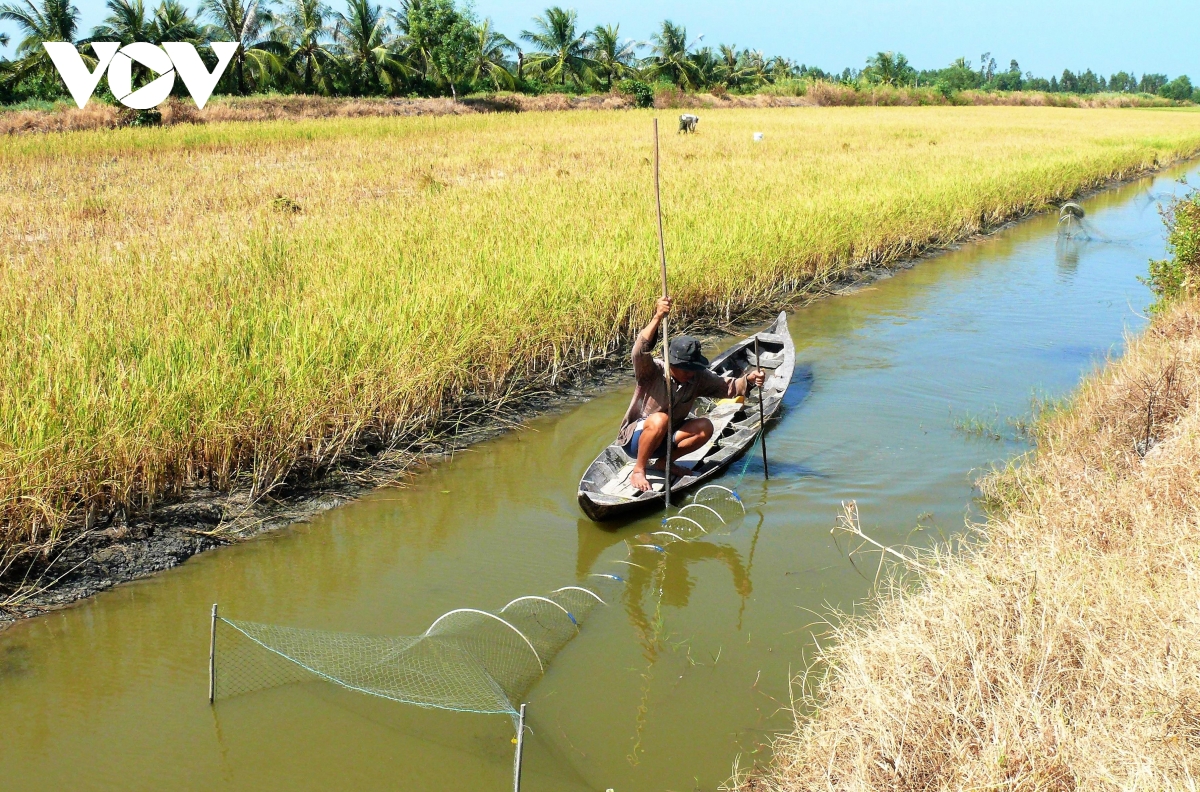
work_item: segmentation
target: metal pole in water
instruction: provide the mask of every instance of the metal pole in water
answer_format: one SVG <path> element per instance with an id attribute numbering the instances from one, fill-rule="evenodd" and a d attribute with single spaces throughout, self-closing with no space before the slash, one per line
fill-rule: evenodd
<path id="1" fill-rule="evenodd" d="M 216 676 L 215 673 L 215 647 L 216 627 L 218 615 L 218 605 L 214 602 L 211 612 L 210 637 L 209 668 L 209 692 L 208 697 L 210 705 L 214 703 L 215 697 Z"/>
<path id="2" fill-rule="evenodd" d="M 761 440 L 762 446 L 762 455 L 764 467 L 764 479 L 769 481 L 769 472 L 767 462 L 767 452 L 765 434 L 766 429 L 765 424 L 764 412 L 765 390 L 765 378 L 763 382 L 759 387 L 760 395 L 759 403 Z M 754 348 L 757 368 L 759 373 L 763 373 L 759 348 L 759 339 L 756 333 L 754 341 Z"/>
<path id="3" fill-rule="evenodd" d="M 521 704 L 519 712 L 519 717 L 514 766 L 514 792 L 520 792 L 522 765 L 523 743 L 523 737 L 525 720 L 526 704 Z"/>
<path id="4" fill-rule="evenodd" d="M 664 369 L 667 396 L 666 405 L 668 420 L 667 424 L 666 453 L 664 464 L 664 489 L 665 507 L 670 508 L 671 472 L 671 447 L 673 443 L 672 410 L 672 383 L 669 358 L 669 334 L 667 320 L 665 316 L 662 321 Z M 659 145 L 658 122 L 656 117 L 653 122 L 654 138 L 654 182 L 656 203 L 658 239 L 659 243 L 662 298 L 668 298 L 667 268 L 662 216 L 659 171 Z"/>

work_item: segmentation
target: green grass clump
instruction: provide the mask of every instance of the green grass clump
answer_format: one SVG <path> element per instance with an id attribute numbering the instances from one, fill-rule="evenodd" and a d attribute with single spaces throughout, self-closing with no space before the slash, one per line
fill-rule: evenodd
<path id="1" fill-rule="evenodd" d="M 1168 232 L 1168 242 L 1169 258 L 1150 262 L 1149 275 L 1146 281 L 1156 295 L 1157 301 L 1154 310 L 1161 311 L 1171 302 L 1180 298 L 1195 295 L 1200 289 L 1200 192 L 1192 191 L 1189 195 L 1172 203 L 1163 213 Z"/>
<path id="2" fill-rule="evenodd" d="M 364 442 L 386 443 L 429 430 L 464 396 L 495 398 L 538 372 L 556 372 L 614 349 L 641 323 L 658 286 L 648 110 L 218 124 L 10 137 L 0 142 L 0 346 L 0 543 L 45 543 L 115 507 L 145 504 L 188 485 L 273 487 L 290 476 L 318 472 Z M 994 108 L 856 108 L 706 111 L 699 135 L 662 138 L 664 205 L 672 290 L 683 314 L 731 316 L 852 268 L 907 256 L 1103 183 L 1200 150 L 1200 114 L 1192 112 Z"/>

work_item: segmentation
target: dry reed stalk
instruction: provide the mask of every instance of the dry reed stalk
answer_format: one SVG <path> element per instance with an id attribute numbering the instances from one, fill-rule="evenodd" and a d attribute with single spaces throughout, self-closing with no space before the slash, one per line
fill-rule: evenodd
<path id="1" fill-rule="evenodd" d="M 820 654 L 821 678 L 805 691 L 795 733 L 779 742 L 773 767 L 741 785 L 747 789 L 797 790 L 1106 789 L 1194 789 L 1200 764 L 1200 466 L 1200 302 L 1191 302 L 1158 317 L 1142 338 L 1131 341 L 1124 357 L 1085 383 L 1069 406 L 1040 423 L 1036 455 L 987 479 L 985 489 L 997 511 L 982 530 L 987 539 L 965 554 L 933 558 L 942 574 L 925 577 L 916 590 L 896 583 L 886 586 L 871 615 L 838 620 Z"/>

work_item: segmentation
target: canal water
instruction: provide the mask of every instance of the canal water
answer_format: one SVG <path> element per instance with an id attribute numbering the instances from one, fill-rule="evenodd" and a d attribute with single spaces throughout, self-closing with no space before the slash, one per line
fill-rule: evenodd
<path id="1" fill-rule="evenodd" d="M 848 559 L 830 532 L 842 501 L 857 500 L 866 532 L 887 543 L 925 546 L 961 531 L 972 511 L 978 474 L 1028 449 L 1007 419 L 1029 415 L 1032 399 L 1063 396 L 1144 324 L 1149 293 L 1137 278 L 1165 250 L 1156 201 L 1183 188 L 1175 181 L 1194 165 L 1087 199 L 1087 239 L 1062 240 L 1053 216 L 1037 217 L 854 292 L 821 301 L 790 315 L 798 368 L 779 423 L 768 436 L 773 477 L 764 483 L 760 461 L 752 459 L 738 488 L 749 513 L 724 535 L 656 551 L 629 547 L 638 533 L 658 528 L 659 516 L 615 528 L 591 524 L 574 503 L 577 479 L 612 436 L 629 399 L 624 385 L 461 453 L 401 488 L 386 489 L 283 531 L 195 558 L 175 570 L 109 591 L 75 607 L 25 622 L 0 634 L 0 788 L 16 790 L 502 790 L 511 788 L 512 724 L 506 717 L 425 710 L 319 684 L 291 685 L 207 703 L 208 611 L 214 601 L 232 618 L 355 633 L 412 636 L 452 607 L 497 608 L 515 597 L 591 581 L 595 572 L 623 576 L 530 693 L 524 790 L 713 790 L 740 767 L 768 760 L 771 737 L 791 727 L 789 680 L 805 666 L 829 608 L 853 609 L 870 591 L 875 558 Z"/>

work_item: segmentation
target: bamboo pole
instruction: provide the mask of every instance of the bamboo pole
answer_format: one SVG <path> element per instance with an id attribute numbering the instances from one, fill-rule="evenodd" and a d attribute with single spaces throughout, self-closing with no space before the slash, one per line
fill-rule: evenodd
<path id="1" fill-rule="evenodd" d="M 208 697 L 210 705 L 214 703 L 216 690 L 215 659 L 215 649 L 216 627 L 218 615 L 218 605 L 214 602 L 211 612 L 210 635 L 209 670 L 209 692 Z"/>
<path id="2" fill-rule="evenodd" d="M 670 508 L 671 476 L 671 449 L 673 442 L 672 409 L 672 380 L 670 371 L 669 348 L 669 334 L 667 316 L 662 318 L 663 353 L 666 390 L 667 431 L 666 442 L 666 452 L 664 464 L 664 493 L 665 507 Z M 658 118 L 653 121 L 654 141 L 654 178 L 660 263 L 662 298 L 668 298 L 669 294 L 668 290 L 667 269 L 663 228 L 659 169 L 659 145 Z"/>
<path id="3" fill-rule="evenodd" d="M 763 381 L 759 386 L 759 401 L 761 444 L 762 456 L 764 468 L 764 479 L 769 481 L 769 473 L 767 459 L 766 437 L 765 436 L 766 430 L 764 414 L 765 388 L 765 376 Z M 759 338 L 756 333 L 754 341 L 754 346 L 756 362 L 759 374 L 763 374 L 759 349 Z"/>
<path id="4" fill-rule="evenodd" d="M 521 704 L 519 712 L 518 728 L 514 764 L 514 792 L 520 792 L 523 751 L 523 739 L 525 719 L 526 704 Z"/>

